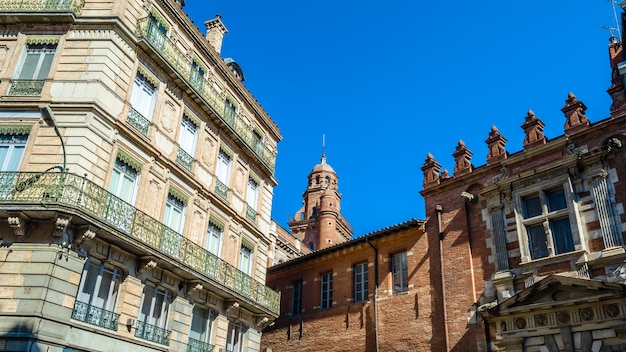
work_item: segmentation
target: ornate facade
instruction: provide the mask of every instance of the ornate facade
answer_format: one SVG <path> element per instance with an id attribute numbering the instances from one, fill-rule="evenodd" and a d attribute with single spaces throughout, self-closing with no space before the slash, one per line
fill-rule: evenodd
<path id="1" fill-rule="evenodd" d="M 273 192 L 276 149 L 281 137 L 277 126 L 242 83 L 243 71 L 233 60 L 220 58 L 221 45 L 226 29 L 219 16 L 206 22 L 206 34 L 202 34 L 183 11 L 184 2 L 127 0 L 110 2 L 84 0 L 32 1 L 0 1 L 0 193 L 0 351 L 259 351 L 261 330 L 279 316 L 279 293 L 264 285 L 272 224 L 270 217 Z"/>

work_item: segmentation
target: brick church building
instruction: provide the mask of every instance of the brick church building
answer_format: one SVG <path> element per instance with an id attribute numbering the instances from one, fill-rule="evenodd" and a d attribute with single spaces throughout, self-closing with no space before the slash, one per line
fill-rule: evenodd
<path id="1" fill-rule="evenodd" d="M 261 349 L 267 351 L 537 351 L 622 351 L 626 349 L 626 253 L 624 245 L 626 189 L 626 100 L 624 85 L 626 66 L 622 44 L 614 38 L 609 46 L 611 85 L 607 91 L 612 99 L 609 117 L 599 121 L 591 121 L 585 116 L 586 105 L 572 93 L 567 94 L 562 112 L 563 134 L 549 139 L 543 134 L 544 122 L 530 110 L 520 123 L 525 135 L 522 151 L 508 152 L 506 147 L 507 140 L 494 125 L 486 136 L 486 164 L 474 167 L 473 154 L 461 140 L 453 154 L 455 165 L 451 173 L 443 169 L 433 155 L 428 154 L 422 166 L 425 220 L 412 220 L 352 238 L 347 221 L 341 217 L 336 175 L 324 158 L 311 172 L 303 207 L 289 224 L 293 236 L 312 249 L 310 253 L 268 268 L 267 285 L 281 292 L 281 314 L 274 324 L 263 331 Z"/>

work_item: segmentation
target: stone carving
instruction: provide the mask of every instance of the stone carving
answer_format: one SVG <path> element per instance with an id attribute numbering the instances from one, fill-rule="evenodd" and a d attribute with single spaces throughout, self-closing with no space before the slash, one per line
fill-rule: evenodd
<path id="1" fill-rule="evenodd" d="M 547 323 L 547 316 L 544 314 L 539 314 L 534 316 L 535 324 L 538 326 L 545 326 Z"/>
<path id="2" fill-rule="evenodd" d="M 592 308 L 586 307 L 588 308 L 583 308 L 579 310 L 579 312 L 581 319 L 585 321 L 589 321 L 593 320 L 594 316 L 594 312 Z"/>

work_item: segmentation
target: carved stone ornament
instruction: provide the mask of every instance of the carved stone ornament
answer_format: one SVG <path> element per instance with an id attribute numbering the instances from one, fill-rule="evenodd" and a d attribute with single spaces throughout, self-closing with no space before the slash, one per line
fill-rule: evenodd
<path id="1" fill-rule="evenodd" d="M 52 234 L 55 237 L 61 237 L 63 233 L 67 228 L 70 222 L 71 218 L 71 217 L 64 218 L 62 217 L 58 217 L 55 222 L 55 227 Z"/>
<path id="2" fill-rule="evenodd" d="M 8 221 L 9 225 L 13 228 L 15 235 L 20 237 L 25 236 L 27 224 L 25 220 L 19 217 L 15 216 L 16 217 L 8 217 Z"/>
<path id="3" fill-rule="evenodd" d="M 557 321 L 562 324 L 564 324 L 569 323 L 570 319 L 570 316 L 568 312 L 558 312 L 557 315 Z"/>
<path id="4" fill-rule="evenodd" d="M 619 314 L 619 308 L 617 304 L 608 304 L 603 307 L 605 312 L 607 316 L 612 317 L 617 317 Z"/>
<path id="5" fill-rule="evenodd" d="M 590 321 L 594 319 L 594 312 L 592 308 L 588 307 L 587 308 L 583 308 L 579 310 L 579 313 L 582 320 L 586 321 Z"/>
<path id="6" fill-rule="evenodd" d="M 517 318 L 514 323 L 517 330 L 518 329 L 522 329 L 526 328 L 526 320 L 523 318 Z"/>
<path id="7" fill-rule="evenodd" d="M 544 314 L 539 314 L 534 316 L 535 324 L 538 326 L 545 326 L 547 323 L 547 316 Z"/>
<path id="8" fill-rule="evenodd" d="M 157 266 L 157 262 L 155 260 L 151 259 L 145 259 L 141 261 L 138 271 L 139 274 L 142 274 L 148 270 L 150 270 L 156 267 Z"/>

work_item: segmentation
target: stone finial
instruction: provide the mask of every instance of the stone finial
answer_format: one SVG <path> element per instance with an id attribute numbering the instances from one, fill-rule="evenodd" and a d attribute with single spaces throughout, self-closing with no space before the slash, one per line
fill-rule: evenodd
<path id="1" fill-rule="evenodd" d="M 574 94 L 570 92 L 566 101 L 566 105 L 560 110 L 565 114 L 566 120 L 564 127 L 565 133 L 569 135 L 576 133 L 587 128 L 590 124 L 588 118 L 584 114 L 587 108 L 584 103 L 577 99 Z"/>
<path id="2" fill-rule="evenodd" d="M 217 14 L 215 18 L 205 22 L 206 30 L 206 35 L 205 37 L 211 46 L 220 54 L 224 35 L 228 32 L 221 20 L 221 15 Z"/>
<path id="3" fill-rule="evenodd" d="M 421 169 L 424 175 L 423 185 L 425 188 L 430 186 L 439 184 L 439 172 L 442 166 L 436 161 L 431 153 L 428 153 L 427 157 Z"/>
<path id="4" fill-rule="evenodd" d="M 507 158 L 508 154 L 505 148 L 505 146 L 507 139 L 503 137 L 495 125 L 493 125 L 489 134 L 489 137 L 485 141 L 487 144 L 489 150 L 487 156 L 487 163 L 492 164 Z"/>
<path id="5" fill-rule="evenodd" d="M 471 158 L 473 154 L 465 145 L 464 140 L 459 140 L 458 144 L 454 153 L 452 154 L 455 159 L 455 165 L 453 171 L 455 176 L 464 174 L 472 172 L 473 167 L 471 163 Z"/>
<path id="6" fill-rule="evenodd" d="M 545 125 L 542 121 L 537 118 L 533 111 L 529 109 L 527 115 L 525 119 L 525 123 L 521 126 L 524 130 L 526 136 L 523 143 L 524 145 L 524 150 L 529 149 L 538 145 L 546 144 L 546 138 L 543 133 L 543 129 Z"/>

